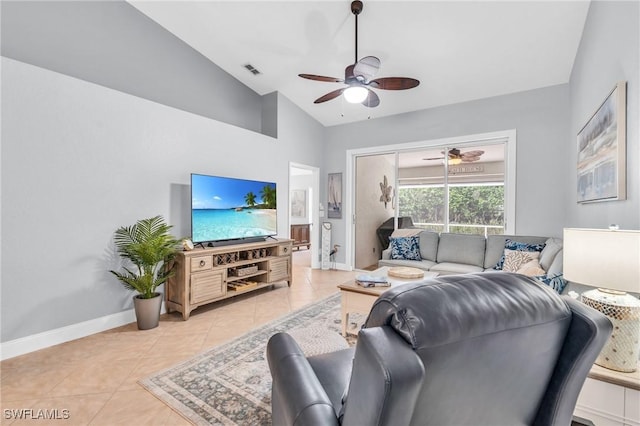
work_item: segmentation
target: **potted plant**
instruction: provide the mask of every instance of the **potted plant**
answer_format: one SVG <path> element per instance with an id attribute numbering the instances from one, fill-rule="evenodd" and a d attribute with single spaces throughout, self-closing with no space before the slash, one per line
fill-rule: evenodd
<path id="1" fill-rule="evenodd" d="M 111 271 L 126 288 L 139 292 L 133 298 L 138 328 L 142 330 L 154 328 L 158 326 L 162 297 L 161 293 L 156 292 L 157 287 L 166 282 L 172 272 L 169 263 L 175 255 L 179 242 L 169 232 L 171 226 L 167 225 L 161 215 L 151 218 L 139 220 L 135 225 L 120 228 L 115 231 L 114 241 L 119 255 L 130 262 L 134 267 L 123 266 L 124 272 Z"/>

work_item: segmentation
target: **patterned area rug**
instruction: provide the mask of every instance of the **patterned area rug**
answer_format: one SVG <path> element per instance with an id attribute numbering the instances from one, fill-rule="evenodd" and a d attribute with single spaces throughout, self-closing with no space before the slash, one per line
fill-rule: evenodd
<path id="1" fill-rule="evenodd" d="M 271 379 L 265 355 L 267 340 L 277 332 L 287 332 L 295 338 L 307 356 L 349 347 L 347 341 L 341 336 L 340 305 L 340 295 L 336 294 L 271 322 L 223 345 L 211 349 L 180 364 L 143 379 L 139 383 L 192 423 L 198 425 L 271 425 Z"/>

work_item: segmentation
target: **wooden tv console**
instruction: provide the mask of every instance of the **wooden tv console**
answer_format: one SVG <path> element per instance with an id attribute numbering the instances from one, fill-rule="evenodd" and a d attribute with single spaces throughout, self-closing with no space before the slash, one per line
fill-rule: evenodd
<path id="1" fill-rule="evenodd" d="M 181 312 L 184 320 L 188 319 L 191 311 L 200 306 L 272 285 L 277 282 L 286 281 L 290 287 L 292 278 L 291 269 L 292 239 L 278 239 L 260 242 L 230 245 L 210 248 L 199 248 L 178 253 L 174 261 L 174 274 L 167 282 L 165 289 L 167 312 L 176 311 Z"/>

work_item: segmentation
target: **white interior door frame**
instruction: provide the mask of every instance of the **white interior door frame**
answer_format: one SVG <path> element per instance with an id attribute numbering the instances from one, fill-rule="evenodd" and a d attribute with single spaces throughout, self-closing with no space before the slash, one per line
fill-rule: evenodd
<path id="1" fill-rule="evenodd" d="M 320 210 L 320 169 L 317 167 L 293 162 L 289 162 L 289 180 L 288 184 L 289 188 L 289 197 L 291 192 L 291 168 L 305 169 L 311 171 L 312 175 L 312 189 L 311 200 L 312 220 L 310 232 L 311 254 L 311 266 L 314 270 L 320 268 L 319 254 L 320 240 L 319 234 L 320 230 L 320 220 L 319 216 Z M 288 228 L 287 235 L 291 237 L 290 233 L 291 221 L 291 202 L 288 200 Z"/>
<path id="2" fill-rule="evenodd" d="M 500 131 L 413 142 L 346 150 L 345 204 L 345 260 L 347 269 L 353 269 L 355 264 L 355 174 L 356 157 L 364 155 L 391 154 L 401 151 L 412 150 L 424 148 L 453 146 L 462 147 L 501 140 L 505 142 L 505 174 L 504 178 L 505 188 L 505 234 L 515 234 L 516 186 L 516 129 L 509 129 Z"/>

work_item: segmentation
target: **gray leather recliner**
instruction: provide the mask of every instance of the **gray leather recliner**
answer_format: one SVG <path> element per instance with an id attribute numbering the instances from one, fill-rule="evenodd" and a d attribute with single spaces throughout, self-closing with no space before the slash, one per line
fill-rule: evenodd
<path id="1" fill-rule="evenodd" d="M 438 425 L 509 425 L 569 425 L 579 392 L 592 365 L 611 332 L 611 323 L 605 316 L 581 303 L 558 295 L 550 289 L 525 276 L 497 272 L 448 276 L 395 287 L 384 293 L 375 303 L 358 338 L 357 347 L 307 358 L 290 335 L 282 332 L 271 337 L 267 347 L 267 356 L 273 380 L 272 397 L 272 418 L 274 426 L 295 425 Z"/>

